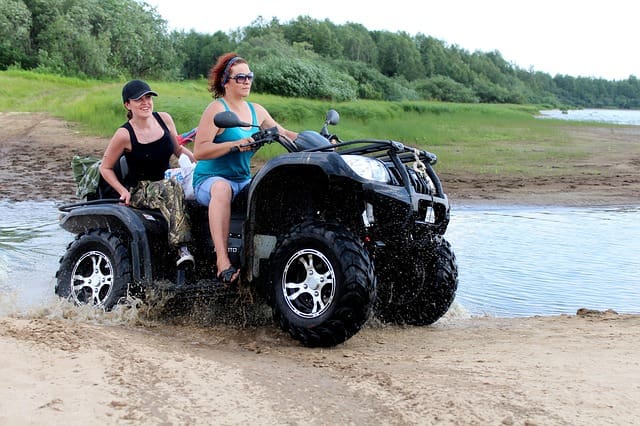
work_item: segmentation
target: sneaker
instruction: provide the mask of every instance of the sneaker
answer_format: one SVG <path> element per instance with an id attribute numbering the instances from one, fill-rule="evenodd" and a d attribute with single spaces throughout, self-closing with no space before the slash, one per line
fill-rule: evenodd
<path id="1" fill-rule="evenodd" d="M 193 255 L 189 252 L 189 250 L 187 246 L 181 246 L 178 250 L 178 259 L 176 263 L 177 267 L 186 262 L 190 262 L 192 267 L 195 263 Z"/>

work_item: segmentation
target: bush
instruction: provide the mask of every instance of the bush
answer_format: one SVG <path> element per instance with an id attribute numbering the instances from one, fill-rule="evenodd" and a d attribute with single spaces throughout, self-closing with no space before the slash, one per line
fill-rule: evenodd
<path id="1" fill-rule="evenodd" d="M 334 69 L 318 61 L 276 57 L 253 65 L 257 77 L 254 81 L 254 90 L 260 93 L 272 94 L 281 96 L 338 101 L 356 100 L 357 86 L 356 81 L 348 75 Z"/>
<path id="2" fill-rule="evenodd" d="M 426 79 L 420 80 L 415 83 L 416 90 L 420 95 L 422 99 L 429 100 L 449 102 L 478 102 L 478 99 L 472 90 L 462 84 L 455 81 L 448 77 L 439 75 Z"/>

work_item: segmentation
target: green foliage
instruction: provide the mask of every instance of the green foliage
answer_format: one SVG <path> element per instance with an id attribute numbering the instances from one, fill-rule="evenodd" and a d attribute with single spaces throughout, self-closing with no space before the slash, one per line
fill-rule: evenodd
<path id="1" fill-rule="evenodd" d="M 457 82 L 446 76 L 437 75 L 433 77 L 421 80 L 415 81 L 415 89 L 423 99 L 450 102 L 478 102 L 479 100 L 474 91 L 462 84 Z"/>
<path id="2" fill-rule="evenodd" d="M 31 15 L 29 10 L 23 2 L 18 0 L 0 0 L 0 69 L 5 69 L 12 65 L 17 65 L 32 66 L 30 39 L 29 29 L 31 28 Z"/>
<path id="3" fill-rule="evenodd" d="M 335 108 L 340 114 L 340 124 L 329 130 L 344 140 L 366 138 L 395 140 L 437 153 L 439 172 L 454 173 L 458 170 L 480 173 L 503 173 L 526 174 L 533 176 L 550 173 L 550 168 L 542 166 L 553 162 L 555 168 L 562 168 L 562 158 L 580 158 L 584 153 L 570 146 L 564 132 L 567 124 L 561 120 L 539 120 L 535 118 L 540 108 L 532 105 L 524 105 L 409 101 L 397 102 L 362 100 L 339 102 L 283 97 L 261 94 L 252 94 L 249 100 L 264 105 L 277 121 L 293 130 L 320 130 L 328 108 Z M 57 116 L 80 124 L 82 131 L 107 138 L 126 120 L 120 94 L 124 81 L 103 81 L 64 77 L 21 70 L 14 68 L 0 72 L 0 111 L 45 111 Z M 154 99 L 156 111 L 168 111 L 173 117 L 179 132 L 185 132 L 198 125 L 202 112 L 211 101 L 205 80 L 176 82 L 150 80 L 150 86 L 160 94 Z M 283 152 L 283 148 L 273 145 L 258 151 L 258 158 L 265 160 Z M 585 123 L 572 123 L 569 127 L 590 126 Z"/>
<path id="4" fill-rule="evenodd" d="M 357 96 L 362 99 L 384 100 L 389 91 L 389 87 L 393 86 L 391 79 L 383 75 L 378 71 L 365 63 L 353 61 L 341 60 L 333 60 L 333 66 L 339 70 L 351 76 L 356 80 L 358 87 L 358 91 Z"/>
<path id="5" fill-rule="evenodd" d="M 21 4 L 31 17 L 31 21 L 23 20 L 23 26 L 16 28 L 29 34 L 30 60 L 22 63 L 30 68 L 37 68 L 44 72 L 49 72 L 72 76 L 95 78 L 112 78 L 122 75 L 152 78 L 176 78 L 179 74 L 179 63 L 174 47 L 166 32 L 166 22 L 145 3 L 128 0 L 1 0 Z"/>
<path id="6" fill-rule="evenodd" d="M 254 83 L 255 90 L 262 93 L 278 94 L 283 96 L 340 101 L 351 100 L 355 99 L 357 86 L 353 78 L 330 67 L 325 63 L 321 61 L 306 60 L 291 58 L 274 57 L 268 59 L 253 66 L 256 76 Z"/>
<path id="7" fill-rule="evenodd" d="M 285 58 L 296 57 L 297 49 L 285 40 L 281 32 L 277 31 L 268 31 L 254 36 L 245 38 L 239 45 L 237 51 L 253 63 L 261 62 L 271 58 Z"/>
<path id="8" fill-rule="evenodd" d="M 376 46 L 371 34 L 365 27 L 360 24 L 352 23 L 347 23 L 344 25 L 336 27 L 336 33 L 340 44 L 343 50 L 343 58 L 350 62 L 360 63 L 366 66 L 370 67 L 378 63 L 378 54 Z M 330 58 L 335 59 L 339 56 L 334 53 Z"/>
<path id="9" fill-rule="evenodd" d="M 219 31 L 212 35 L 206 34 L 199 34 L 192 30 L 188 33 L 182 32 L 173 32 L 172 39 L 182 63 L 182 69 L 181 76 L 186 79 L 192 79 L 207 78 L 210 69 L 220 55 L 235 49 L 235 44 L 227 34 Z"/>
<path id="10" fill-rule="evenodd" d="M 323 21 L 319 21 L 306 16 L 301 16 L 296 19 L 291 21 L 287 25 L 283 27 L 283 34 L 285 38 L 290 44 L 303 43 L 307 44 L 316 53 L 324 57 L 332 58 L 338 56 L 342 56 L 342 46 L 339 42 L 335 30 L 335 25 L 327 20 Z"/>
<path id="11" fill-rule="evenodd" d="M 172 81 L 205 79 L 211 66 L 222 52 L 236 51 L 248 59 L 252 67 L 261 73 L 253 90 L 282 96 L 341 101 L 364 99 L 393 101 L 422 100 L 493 103 L 542 103 L 559 106 L 640 108 L 640 86 L 635 76 L 619 81 L 557 75 L 553 77 L 544 73 L 520 69 L 509 62 L 498 52 L 471 52 L 424 34 L 411 35 L 404 32 L 370 31 L 358 23 L 334 24 L 328 20 L 317 20 L 304 15 L 282 24 L 276 17 L 268 21 L 259 16 L 250 26 L 225 33 L 168 32 L 166 22 L 155 9 L 142 0 L 0 0 L 0 70 L 16 67 L 48 73 L 91 79 L 119 79 L 138 78 Z"/>
<path id="12" fill-rule="evenodd" d="M 401 76 L 410 81 L 414 80 L 424 75 L 425 72 L 424 67 L 420 60 L 420 53 L 415 43 L 407 33 L 393 33 L 382 31 L 375 31 L 373 36 L 378 52 L 378 68 L 382 74 L 390 77 Z"/>

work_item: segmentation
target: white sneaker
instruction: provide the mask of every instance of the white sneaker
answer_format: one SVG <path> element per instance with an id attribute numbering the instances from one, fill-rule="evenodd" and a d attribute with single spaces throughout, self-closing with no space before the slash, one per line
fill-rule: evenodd
<path id="1" fill-rule="evenodd" d="M 186 262 L 191 262 L 193 267 L 195 264 L 194 258 L 193 256 L 189 251 L 188 247 L 185 245 L 186 246 L 181 246 L 178 250 L 178 259 L 176 263 L 177 267 Z"/>

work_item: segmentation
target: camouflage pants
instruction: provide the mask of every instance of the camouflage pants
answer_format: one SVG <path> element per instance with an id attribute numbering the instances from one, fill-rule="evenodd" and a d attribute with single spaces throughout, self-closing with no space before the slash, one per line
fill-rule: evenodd
<path id="1" fill-rule="evenodd" d="M 184 202 L 184 193 L 180 184 L 172 180 L 163 180 L 159 181 L 140 181 L 131 191 L 130 206 L 140 208 L 158 209 L 167 221 L 169 230 L 168 235 L 168 241 L 171 246 L 177 247 L 191 241 L 191 232 L 188 215 L 185 209 Z"/>

